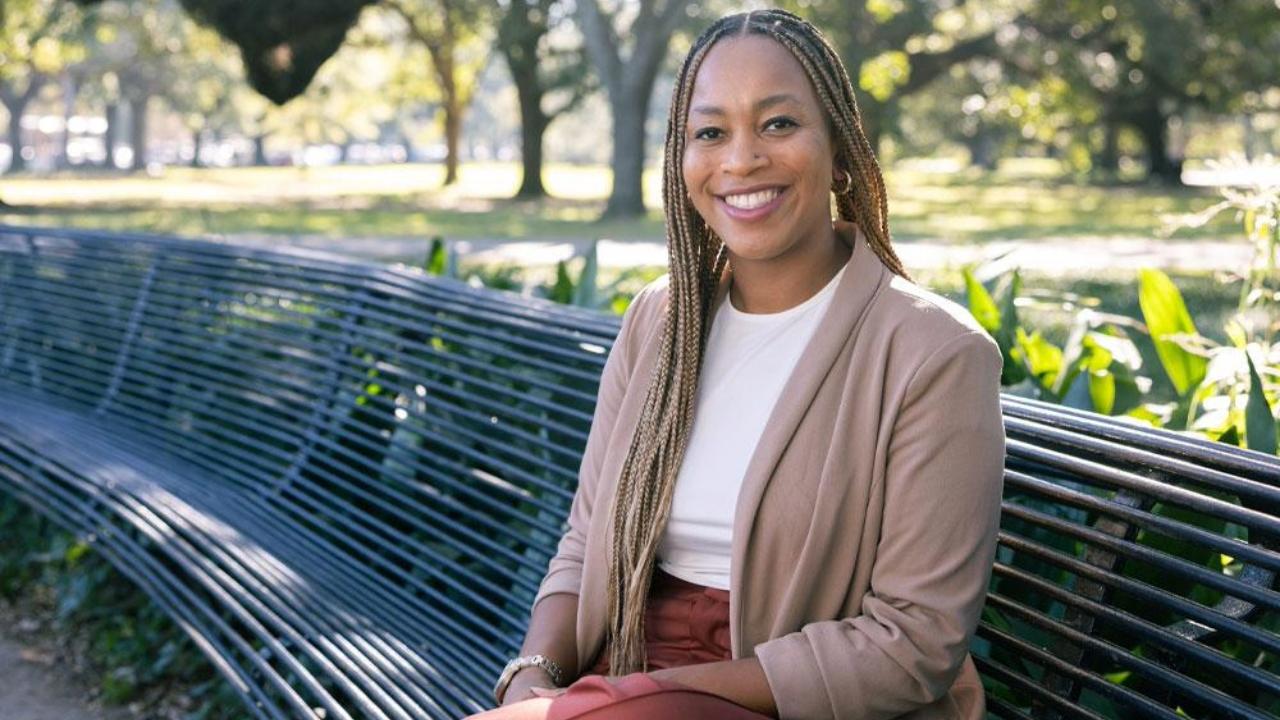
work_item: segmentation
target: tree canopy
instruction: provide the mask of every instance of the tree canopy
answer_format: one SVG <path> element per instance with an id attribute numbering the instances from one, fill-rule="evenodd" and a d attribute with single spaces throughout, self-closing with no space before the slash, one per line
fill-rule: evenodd
<path id="1" fill-rule="evenodd" d="M 180 0 L 183 7 L 197 20 L 212 27 L 240 49 L 248 81 L 255 90 L 276 104 L 281 105 L 305 92 L 321 65 L 341 47 L 349 30 L 356 22 L 362 9 L 376 0 L 274 0 L 268 3 L 257 0 Z M 101 0 L 74 0 L 79 4 L 88 6 L 100 4 Z"/>

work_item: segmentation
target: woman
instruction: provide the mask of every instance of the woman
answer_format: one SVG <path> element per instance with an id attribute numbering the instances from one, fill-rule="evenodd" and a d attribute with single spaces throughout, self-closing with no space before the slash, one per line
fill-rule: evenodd
<path id="1" fill-rule="evenodd" d="M 967 648 L 980 613 L 993 559 L 1001 486 L 1004 438 L 998 399 L 1001 354 L 962 308 L 910 284 L 890 244 L 884 181 L 859 121 L 850 82 L 835 52 L 811 25 L 788 13 L 771 9 L 722 18 L 697 39 L 676 78 L 663 174 L 671 273 L 646 287 L 632 303 L 605 368 L 568 527 L 535 600 L 521 658 L 512 661 L 495 691 L 504 707 L 476 717 L 578 719 L 658 716 L 725 718 L 983 718 L 983 693 Z"/>

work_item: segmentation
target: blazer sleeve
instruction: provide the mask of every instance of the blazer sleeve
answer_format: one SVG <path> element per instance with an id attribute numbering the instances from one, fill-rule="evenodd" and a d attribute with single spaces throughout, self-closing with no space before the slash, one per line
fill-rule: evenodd
<path id="1" fill-rule="evenodd" d="M 863 598 L 861 616 L 810 623 L 799 630 L 755 646 L 783 720 L 855 720 L 892 718 L 935 701 L 948 692 L 961 667 L 980 616 L 993 563 L 1003 482 L 1004 432 L 999 400 L 1000 354 L 993 341 L 980 331 L 971 331 L 941 344 L 917 369 L 907 386 L 889 440 L 883 491 L 883 517 L 869 591 Z"/>
<path id="2" fill-rule="evenodd" d="M 580 594 L 586 539 L 591 516 L 594 510 L 599 475 L 622 401 L 633 370 L 637 329 L 641 316 L 649 317 L 644 308 L 656 283 L 649 283 L 635 297 L 624 314 L 620 330 L 603 367 L 593 418 L 579 471 L 578 482 L 564 532 L 531 606 L 531 612 L 544 597 L 557 593 Z"/>

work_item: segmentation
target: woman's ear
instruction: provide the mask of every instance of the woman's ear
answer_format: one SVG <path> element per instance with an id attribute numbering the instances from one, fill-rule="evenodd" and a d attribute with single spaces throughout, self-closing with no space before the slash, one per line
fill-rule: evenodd
<path id="1" fill-rule="evenodd" d="M 853 185 L 853 181 L 852 174 L 840 165 L 833 166 L 833 176 L 831 188 L 837 195 L 845 195 L 851 192 Z"/>

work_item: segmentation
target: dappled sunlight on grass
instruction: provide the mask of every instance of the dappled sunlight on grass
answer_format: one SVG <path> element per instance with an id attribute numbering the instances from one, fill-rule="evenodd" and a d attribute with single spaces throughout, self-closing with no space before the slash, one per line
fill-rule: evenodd
<path id="1" fill-rule="evenodd" d="M 462 166 L 457 184 L 442 188 L 443 168 L 436 164 L 208 169 L 166 168 L 159 177 L 98 173 L 62 174 L 49 178 L 6 178 L 0 182 L 0 197 L 18 208 L 0 214 L 0 222 L 196 235 L 255 233 L 344 237 L 551 238 L 662 239 L 661 171 L 653 167 L 645 173 L 643 185 L 649 213 L 642 219 L 598 222 L 612 183 L 608 167 L 549 165 L 543 177 L 552 198 L 533 202 L 511 200 L 518 186 L 521 168 L 515 163 L 470 163 Z M 1212 189 L 1084 185 L 1063 177 L 1052 161 L 1022 160 L 1003 163 L 999 172 L 985 172 L 940 159 L 905 162 L 888 170 L 891 225 L 895 237 L 959 243 L 1119 236 L 1156 237 L 1162 213 L 1192 213 L 1216 200 Z M 1172 240 L 1235 236 L 1235 221 L 1225 214 L 1202 228 L 1178 233 Z"/>
<path id="2" fill-rule="evenodd" d="M 925 172 L 914 170 L 890 170 L 886 179 L 889 189 L 891 227 L 895 236 L 904 239 L 922 238 L 961 243 L 1000 240 L 1031 240 L 1085 236 L 1094 237 L 1127 236 L 1156 238 L 1163 214 L 1192 212 L 1216 202 L 1214 191 L 1203 188 L 1169 188 L 1138 186 L 1100 186 L 1016 175 L 1017 181 L 1002 172 L 983 173 L 967 169 L 956 172 Z M 1238 231 L 1231 217 L 1223 215 L 1201 228 L 1177 233 L 1171 240 L 1232 237 Z"/>

